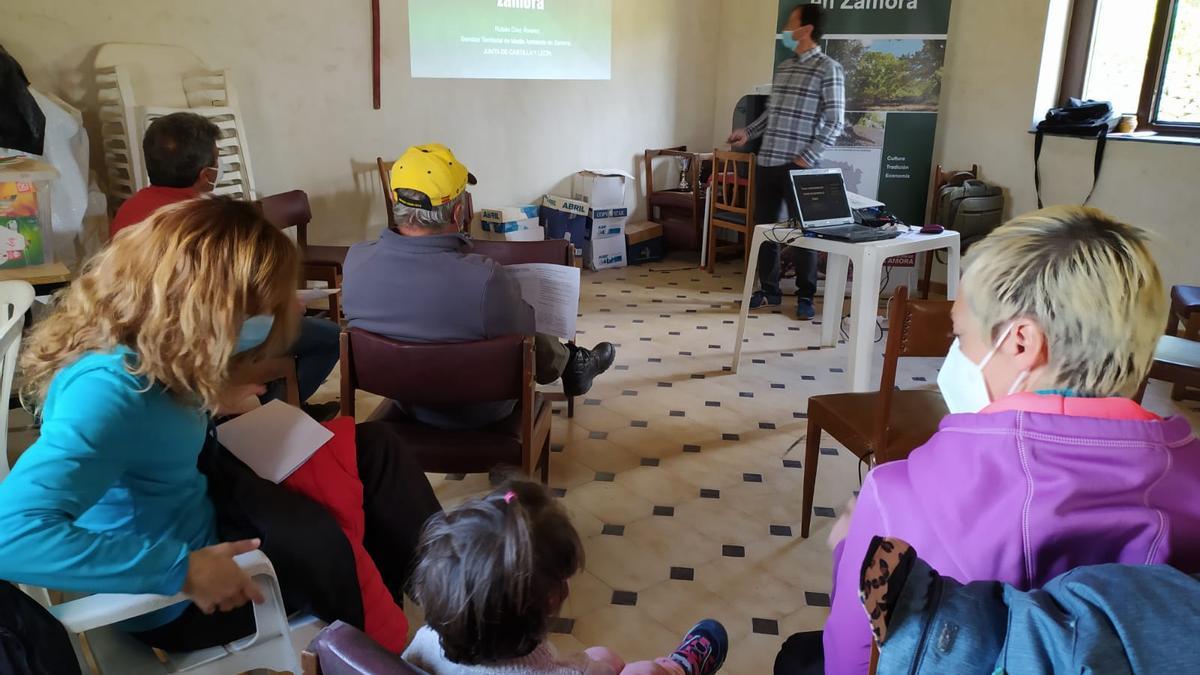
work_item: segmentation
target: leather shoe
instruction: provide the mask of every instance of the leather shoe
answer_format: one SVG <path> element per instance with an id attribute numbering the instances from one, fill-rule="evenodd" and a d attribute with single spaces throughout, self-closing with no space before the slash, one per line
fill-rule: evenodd
<path id="1" fill-rule="evenodd" d="M 779 306 L 782 302 L 781 296 L 769 296 L 761 291 L 755 291 L 752 295 L 750 302 L 750 309 L 757 309 L 763 306 Z"/>
<path id="2" fill-rule="evenodd" d="M 561 377 L 563 382 L 565 394 L 569 396 L 580 396 L 585 394 L 590 390 L 594 377 L 608 370 L 615 360 L 615 348 L 610 342 L 600 342 L 590 350 L 585 348 L 568 346 L 572 351 L 568 362 Z"/>

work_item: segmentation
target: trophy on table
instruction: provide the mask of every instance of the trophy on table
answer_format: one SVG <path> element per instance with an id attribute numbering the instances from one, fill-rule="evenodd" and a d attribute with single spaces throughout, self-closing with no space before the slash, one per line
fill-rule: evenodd
<path id="1" fill-rule="evenodd" d="M 681 168 L 680 175 L 680 182 L 678 188 L 678 190 L 686 192 L 691 190 L 691 187 L 688 181 L 688 177 L 690 166 L 693 158 L 689 156 L 678 156 Z"/>

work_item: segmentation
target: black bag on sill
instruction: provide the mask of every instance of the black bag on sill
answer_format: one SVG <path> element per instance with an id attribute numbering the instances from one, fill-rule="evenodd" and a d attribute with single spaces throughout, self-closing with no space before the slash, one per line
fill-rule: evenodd
<path id="1" fill-rule="evenodd" d="M 1082 204 L 1087 204 L 1093 193 L 1101 170 L 1107 135 L 1116 125 L 1120 116 L 1114 113 L 1111 103 L 1104 101 L 1083 100 L 1070 98 L 1067 106 L 1052 108 L 1048 111 L 1045 119 L 1037 124 L 1035 139 L 1035 187 L 1038 199 L 1038 207 L 1042 208 L 1043 204 L 1040 193 L 1040 175 L 1038 166 L 1044 134 L 1049 134 L 1096 138 L 1097 142 L 1094 160 L 1094 170 L 1092 187 Z"/>

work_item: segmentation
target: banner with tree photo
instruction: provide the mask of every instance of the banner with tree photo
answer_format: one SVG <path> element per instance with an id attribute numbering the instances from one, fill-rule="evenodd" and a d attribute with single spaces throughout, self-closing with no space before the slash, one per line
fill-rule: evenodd
<path id="1" fill-rule="evenodd" d="M 932 157 L 949 20 L 950 0 L 812 0 L 826 11 L 825 34 L 821 41 L 823 50 L 842 65 L 845 75 L 846 99 L 845 127 L 841 136 L 822 158 L 821 167 L 842 168 L 848 190 L 883 201 L 890 211 L 908 223 L 919 224 L 923 222 L 932 168 Z M 796 5 L 796 0 L 780 0 L 779 24 L 781 28 Z M 793 55 L 777 43 L 776 64 Z"/>

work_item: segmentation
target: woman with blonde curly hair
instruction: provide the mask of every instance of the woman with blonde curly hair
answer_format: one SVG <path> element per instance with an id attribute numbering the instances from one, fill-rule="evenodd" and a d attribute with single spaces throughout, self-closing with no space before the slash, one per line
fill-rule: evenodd
<path id="1" fill-rule="evenodd" d="M 41 437 L 24 453 L 0 488 L 0 579 L 70 591 L 173 594 L 183 591 L 193 600 L 129 621 L 122 626 L 155 647 L 184 651 L 228 642 L 254 632 L 248 600 L 259 600 L 257 589 L 232 558 L 262 545 L 278 570 L 287 604 L 361 624 L 363 610 L 355 594 L 353 568 L 346 571 L 350 586 L 306 574 L 304 556 L 288 548 L 319 531 L 326 521 L 349 552 L 333 518 L 318 505 L 254 476 L 215 443 L 211 420 L 231 403 L 264 390 L 249 374 L 261 360 L 286 350 L 296 329 L 299 309 L 295 294 L 299 262 L 297 248 L 249 203 L 207 197 L 162 209 L 141 226 L 120 235 L 91 261 L 27 340 L 22 361 L 25 399 L 42 419 Z M 411 457 L 359 427 L 358 468 L 365 488 L 368 536 L 384 542 L 370 551 L 395 594 L 401 592 L 424 518 L 438 508 L 429 485 Z M 241 513 L 270 503 L 285 513 Z M 388 511 L 393 517 L 372 519 L 371 508 Z M 265 531 L 278 526 L 304 532 Z"/>
<path id="2" fill-rule="evenodd" d="M 823 636 L 826 673 L 866 673 L 873 634 L 858 597 L 865 556 L 873 536 L 894 537 L 910 542 L 937 571 L 963 582 L 992 579 L 1030 590 L 1075 567 L 1102 563 L 1169 564 L 1191 574 L 1200 570 L 1200 444 L 1185 417 L 1161 418 L 1132 400 L 1148 372 L 1167 312 L 1166 293 L 1144 231 L 1090 207 L 1055 207 L 1019 216 L 973 246 L 952 313 L 956 340 L 939 372 L 938 383 L 950 412 L 932 438 L 904 460 L 882 464 L 868 473 L 850 519 L 848 536 L 835 548 L 832 608 Z M 953 642 L 955 627 L 937 629 L 938 639 Z M 804 672 L 778 666 L 776 672 Z"/>

